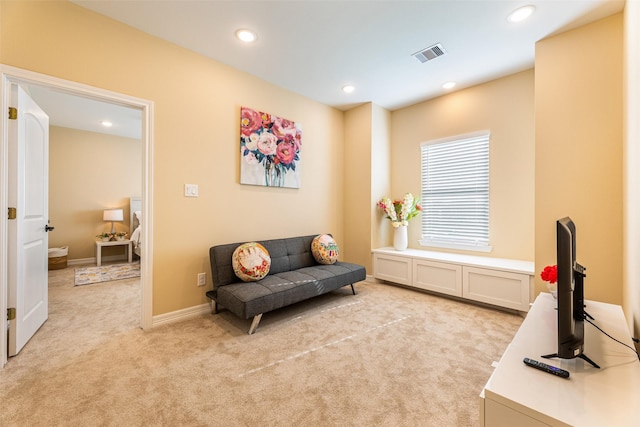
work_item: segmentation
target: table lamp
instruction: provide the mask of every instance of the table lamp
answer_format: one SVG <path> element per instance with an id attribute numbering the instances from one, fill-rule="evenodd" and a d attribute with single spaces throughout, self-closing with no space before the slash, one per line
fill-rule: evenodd
<path id="1" fill-rule="evenodd" d="M 117 221 L 123 221 L 123 210 L 121 209 L 105 209 L 103 215 L 103 220 L 106 221 L 111 221 L 111 229 L 110 233 L 113 234 L 115 233 L 115 227 L 114 222 Z"/>

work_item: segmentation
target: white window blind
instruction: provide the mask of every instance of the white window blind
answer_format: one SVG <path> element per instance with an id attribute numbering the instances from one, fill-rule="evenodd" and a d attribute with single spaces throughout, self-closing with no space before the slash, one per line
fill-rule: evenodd
<path id="1" fill-rule="evenodd" d="M 422 245 L 432 246 L 472 249 L 480 251 L 489 251 L 489 176 L 489 132 L 480 132 L 421 144 L 421 194 L 423 211 L 422 216 Z"/>

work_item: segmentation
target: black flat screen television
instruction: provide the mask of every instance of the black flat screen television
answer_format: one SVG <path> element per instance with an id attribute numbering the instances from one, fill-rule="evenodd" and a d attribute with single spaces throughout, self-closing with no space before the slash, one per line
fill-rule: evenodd
<path id="1" fill-rule="evenodd" d="M 541 356 L 547 358 L 557 357 L 567 359 L 579 357 L 598 368 L 600 367 L 584 354 L 584 318 L 589 315 L 584 311 L 584 288 L 585 268 L 576 262 L 576 227 L 571 218 L 566 217 L 556 221 L 557 261 L 557 353 Z"/>

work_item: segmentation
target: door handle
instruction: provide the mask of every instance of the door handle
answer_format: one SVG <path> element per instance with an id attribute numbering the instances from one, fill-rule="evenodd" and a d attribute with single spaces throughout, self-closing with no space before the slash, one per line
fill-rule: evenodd
<path id="1" fill-rule="evenodd" d="M 54 230 L 55 227 L 49 226 L 50 225 L 45 225 L 45 232 L 48 232 Z"/>

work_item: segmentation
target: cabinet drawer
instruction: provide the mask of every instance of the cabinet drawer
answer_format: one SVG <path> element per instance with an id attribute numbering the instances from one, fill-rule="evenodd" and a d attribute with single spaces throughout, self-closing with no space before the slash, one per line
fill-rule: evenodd
<path id="1" fill-rule="evenodd" d="M 389 281 L 400 284 L 408 285 L 412 285 L 412 262 L 411 258 L 398 256 L 375 254 L 374 257 L 374 277 L 381 280 Z"/>
<path id="2" fill-rule="evenodd" d="M 495 270 L 463 266 L 463 297 L 474 300 L 499 306 L 522 311 L 528 311 L 529 303 L 530 275 L 527 275 Z"/>
<path id="3" fill-rule="evenodd" d="M 462 266 L 454 264 L 443 263 L 413 259 L 413 286 L 423 289 L 455 296 L 462 296 Z"/>

